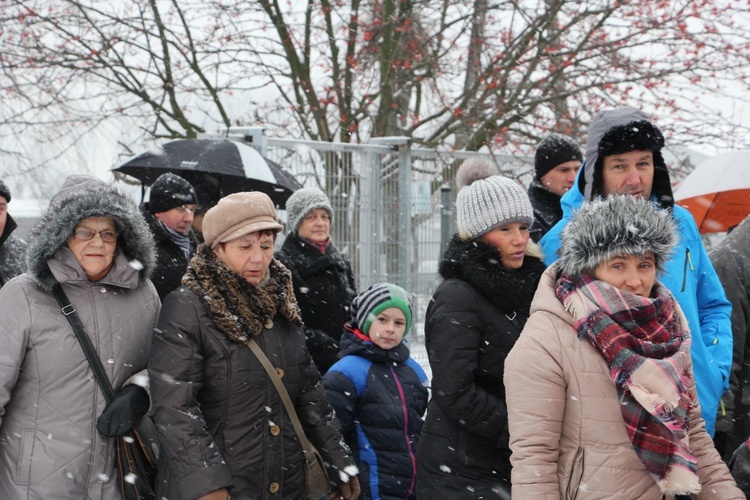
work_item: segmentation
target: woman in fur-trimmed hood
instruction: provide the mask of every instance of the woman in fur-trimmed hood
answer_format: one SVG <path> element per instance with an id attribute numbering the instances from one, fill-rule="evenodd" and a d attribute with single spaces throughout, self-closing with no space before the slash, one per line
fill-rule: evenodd
<path id="1" fill-rule="evenodd" d="M 260 191 L 230 194 L 207 212 L 203 221 L 204 242 L 190 262 L 181 287 L 167 296 L 153 341 L 149 365 L 156 422 L 163 447 L 157 498 L 227 499 L 298 498 L 306 498 L 302 449 L 281 398 L 259 360 L 246 344 L 252 337 L 280 375 L 308 438 L 321 453 L 329 469 L 332 490 L 339 489 L 340 498 L 355 499 L 359 491 L 357 469 L 324 392 L 322 381 L 306 348 L 300 312 L 295 299 L 290 272 L 272 256 L 277 231 L 281 229 L 271 199 Z"/>
<path id="2" fill-rule="evenodd" d="M 425 498 L 499 498 L 510 489 L 510 450 L 508 446 L 507 413 L 502 377 L 505 358 L 516 341 L 527 318 L 531 300 L 544 267 L 535 244 L 529 240 L 529 229 L 533 220 L 533 211 L 527 195 L 519 184 L 498 175 L 487 175 L 495 170 L 473 157 L 462 164 L 456 176 L 457 184 L 461 185 L 456 202 L 458 234 L 453 237 L 440 263 L 439 272 L 444 279 L 435 291 L 427 310 L 425 327 L 426 341 L 432 373 L 432 395 L 417 452 L 417 497 Z"/>
<path id="3" fill-rule="evenodd" d="M 678 241 L 676 225 L 670 213 L 649 200 L 626 195 L 614 195 L 582 205 L 563 230 L 560 259 L 545 272 L 531 307 L 531 316 L 506 361 L 504 379 L 508 404 L 513 488 L 513 498 L 633 498 L 658 500 L 684 495 L 691 498 L 744 499 L 714 447 L 701 416 L 692 369 L 691 338 L 686 319 L 673 295 L 657 280 Z"/>
<path id="4" fill-rule="evenodd" d="M 0 498 L 52 498 L 61 494 L 71 498 L 121 498 L 114 459 L 114 435 L 126 431 L 134 422 L 118 421 L 117 405 L 126 403 L 135 421 L 147 412 L 149 403 L 146 367 L 151 335 L 161 303 L 148 277 L 154 261 L 153 243 L 148 228 L 134 203 L 96 178 L 76 174 L 67 178 L 32 233 L 27 252 L 28 272 L 10 281 L 0 291 L 0 408 Z M 108 408 L 74 332 L 50 290 L 59 281 L 99 354 L 120 402 Z"/>

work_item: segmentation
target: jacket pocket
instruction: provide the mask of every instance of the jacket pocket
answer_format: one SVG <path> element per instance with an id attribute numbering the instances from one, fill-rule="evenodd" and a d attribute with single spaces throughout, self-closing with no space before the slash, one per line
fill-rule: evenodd
<path id="1" fill-rule="evenodd" d="M 22 435 L 16 479 L 17 484 L 22 485 L 30 485 L 30 480 L 31 463 L 34 441 L 35 430 L 23 430 Z"/>
<path id="2" fill-rule="evenodd" d="M 566 500 L 574 500 L 577 496 L 584 470 L 584 449 L 580 447 L 576 451 L 571 467 L 570 476 L 566 491 Z"/>

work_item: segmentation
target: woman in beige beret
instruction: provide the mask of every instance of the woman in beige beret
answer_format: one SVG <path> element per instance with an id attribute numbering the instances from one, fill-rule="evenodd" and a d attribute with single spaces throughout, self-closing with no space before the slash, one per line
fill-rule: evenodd
<path id="1" fill-rule="evenodd" d="M 257 191 L 228 195 L 206 213 L 203 222 L 204 241 L 189 264 L 181 287 L 166 297 L 152 344 L 149 366 L 155 415 L 164 455 L 156 498 L 185 499 L 223 499 L 298 498 L 307 498 L 302 449 L 281 399 L 259 360 L 245 343 L 252 337 L 275 367 L 290 396 L 306 434 L 324 457 L 336 498 L 356 499 L 359 493 L 358 472 L 330 406 L 326 401 L 323 385 L 305 345 L 305 337 L 289 271 L 272 256 L 276 234 L 281 229 L 270 197 Z"/>

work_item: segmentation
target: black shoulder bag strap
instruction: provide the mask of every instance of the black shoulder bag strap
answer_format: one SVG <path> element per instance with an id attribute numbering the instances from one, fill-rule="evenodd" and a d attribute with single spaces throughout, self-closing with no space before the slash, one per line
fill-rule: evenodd
<path id="1" fill-rule="evenodd" d="M 60 283 L 56 282 L 52 290 L 54 295 L 61 307 L 63 313 L 70 323 L 89 363 L 96 379 L 108 403 L 111 403 L 115 397 L 115 393 L 101 361 L 93 346 L 89 337 L 86 333 L 85 329 L 78 316 L 75 307 L 71 304 Z"/>

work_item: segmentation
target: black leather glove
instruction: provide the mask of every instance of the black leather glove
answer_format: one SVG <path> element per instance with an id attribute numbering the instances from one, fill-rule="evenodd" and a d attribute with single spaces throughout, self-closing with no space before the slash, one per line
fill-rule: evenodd
<path id="1" fill-rule="evenodd" d="M 113 437 L 121 435 L 125 433 L 147 413 L 150 405 L 150 399 L 146 390 L 138 385 L 127 385 L 117 394 L 115 398 L 105 409 L 97 420 L 97 429 L 102 436 Z"/>

